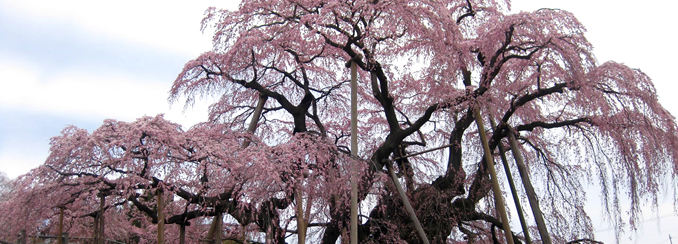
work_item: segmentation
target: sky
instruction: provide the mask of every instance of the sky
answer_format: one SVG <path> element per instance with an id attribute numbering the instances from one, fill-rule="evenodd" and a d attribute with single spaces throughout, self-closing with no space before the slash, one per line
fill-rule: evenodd
<path id="1" fill-rule="evenodd" d="M 104 119 L 111 118 L 126 121 L 132 121 L 142 116 L 163 113 L 167 119 L 181 124 L 186 128 L 207 118 L 205 101 L 185 110 L 182 104 L 168 104 L 167 100 L 169 88 L 185 63 L 211 47 L 211 34 L 200 32 L 200 22 L 206 8 L 210 6 L 237 8 L 237 1 L 196 0 L 179 2 L 155 1 L 76 1 L 0 0 L 0 171 L 14 178 L 43 163 L 49 152 L 49 138 L 57 136 L 64 127 L 71 124 L 91 131 L 99 127 Z M 541 8 L 557 8 L 571 11 L 588 30 L 587 37 L 592 44 L 599 63 L 613 60 L 641 70 L 652 78 L 658 91 L 660 102 L 674 115 L 678 115 L 678 98 L 673 92 L 678 86 L 674 75 L 678 53 L 674 43 L 678 36 L 674 11 L 678 5 L 670 1 L 648 0 L 640 2 L 604 0 L 573 0 L 565 1 L 543 0 L 519 0 L 512 3 L 512 12 L 531 11 Z M 661 196 L 659 211 L 652 213 L 647 206 L 642 219 L 643 224 L 637 233 L 624 233 L 620 243 L 670 243 L 669 236 L 678 237 L 678 219 L 669 198 Z M 587 208 L 596 228 L 597 239 L 607 243 L 615 242 L 609 225 L 601 219 L 597 192 L 590 192 Z"/>

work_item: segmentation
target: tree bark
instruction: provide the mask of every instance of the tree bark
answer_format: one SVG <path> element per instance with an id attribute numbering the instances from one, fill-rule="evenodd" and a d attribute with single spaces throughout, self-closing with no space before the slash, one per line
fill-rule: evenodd
<path id="1" fill-rule="evenodd" d="M 538 200 L 527 171 L 523 158 L 512 130 L 509 126 L 508 128 L 509 140 L 511 146 L 511 150 L 514 156 L 527 196 L 539 230 L 540 235 L 542 239 L 542 243 L 547 244 L 551 244 L 550 237 L 546 228 L 542 213 L 540 209 Z"/>
<path id="2" fill-rule="evenodd" d="M 507 214 L 504 206 L 503 197 L 499 185 L 496 172 L 494 166 L 494 162 L 492 154 L 490 150 L 487 137 L 480 112 L 478 108 L 474 108 L 474 113 L 476 122 L 480 136 L 484 151 L 485 159 L 486 164 L 491 177 L 495 201 L 495 206 L 501 217 L 502 224 L 503 228 L 506 238 L 508 244 L 514 244 Z"/>

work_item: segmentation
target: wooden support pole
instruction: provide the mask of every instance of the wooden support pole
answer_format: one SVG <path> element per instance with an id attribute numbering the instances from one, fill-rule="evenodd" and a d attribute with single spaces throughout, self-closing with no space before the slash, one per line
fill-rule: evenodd
<path id="1" fill-rule="evenodd" d="M 207 235 L 206 240 L 209 240 L 209 242 L 219 243 L 222 241 L 223 221 L 223 212 L 222 212 L 217 208 L 215 208 L 215 215 L 208 231 Z M 269 233 L 267 231 L 267 238 L 268 240 L 268 235 Z"/>
<path id="2" fill-rule="evenodd" d="M 58 229 L 58 233 L 57 244 L 64 244 L 63 241 L 63 222 L 64 212 L 64 208 L 63 206 L 59 206 L 60 213 L 59 218 Z"/>
<path id="3" fill-rule="evenodd" d="M 252 118 L 250 122 L 248 127 L 247 132 L 252 133 L 256 130 L 258 123 L 258 121 L 262 113 L 264 105 L 268 97 L 260 93 L 259 98 L 253 114 L 252 113 Z M 251 141 L 249 140 L 245 140 L 242 145 L 243 149 L 244 148 L 248 147 Z"/>
<path id="4" fill-rule="evenodd" d="M 428 149 L 414 153 L 412 153 L 405 155 L 393 158 L 393 160 L 395 160 L 407 158 L 414 156 L 420 155 L 426 153 L 442 149 L 456 145 L 454 144 L 447 144 L 442 146 L 441 146 L 429 149 Z"/>
<path id="5" fill-rule="evenodd" d="M 210 242 L 214 239 L 214 235 L 216 227 L 216 214 L 212 222 L 209 227 L 208 232 L 205 239 L 208 240 L 210 240 Z"/>
<path id="6" fill-rule="evenodd" d="M 302 195 L 301 186 L 301 182 L 297 182 L 299 183 L 296 187 L 295 197 L 296 205 L 296 210 L 297 228 L 298 242 L 299 244 L 303 244 L 305 243 L 306 233 L 306 221 L 304 215 L 303 199 Z M 300 181 L 301 181 L 302 178 L 300 176 Z"/>
<path id="7" fill-rule="evenodd" d="M 511 231 L 508 217 L 506 211 L 501 190 L 498 181 L 496 172 L 494 166 L 494 162 L 492 154 L 490 150 L 487 137 L 482 119 L 480 112 L 478 108 L 474 108 L 474 113 L 476 122 L 481 139 L 481 141 L 484 151 L 485 160 L 488 170 L 490 174 L 491 178 L 495 201 L 495 206 L 500 215 L 507 243 L 510 244 L 514 244 Z"/>
<path id="8" fill-rule="evenodd" d="M 528 199 L 539 230 L 540 235 L 542 239 L 542 243 L 547 244 L 551 244 L 551 240 L 546 227 L 536 194 L 533 187 L 526 167 L 512 128 L 508 125 L 508 130 L 510 146 L 516 162 Z"/>
<path id="9" fill-rule="evenodd" d="M 92 236 L 93 242 L 95 244 L 99 244 L 100 235 L 99 228 L 100 228 L 99 221 L 100 215 L 98 212 L 97 214 L 94 218 L 93 223 L 94 230 L 93 231 L 93 238 Z"/>
<path id="10" fill-rule="evenodd" d="M 20 230 L 19 238 L 18 243 L 19 244 L 27 244 L 27 239 L 28 241 L 27 234 L 26 230 Z"/>
<path id="11" fill-rule="evenodd" d="M 220 211 L 218 211 L 216 216 L 215 217 L 216 225 L 214 239 L 216 244 L 222 244 L 223 242 L 222 238 L 223 230 L 223 213 L 220 209 Z"/>
<path id="12" fill-rule="evenodd" d="M 100 208 L 98 216 L 99 217 L 99 221 L 98 226 L 99 224 L 99 244 L 105 244 L 105 224 L 104 220 L 105 204 L 105 196 L 104 192 L 100 192 Z"/>
<path id="13" fill-rule="evenodd" d="M 351 150 L 352 156 L 357 157 L 357 153 L 358 149 L 357 144 L 357 66 L 354 60 L 350 61 L 351 73 L 351 144 Z M 354 167 L 350 167 L 351 177 L 350 184 L 351 182 L 351 194 L 350 233 L 350 244 L 358 244 L 358 197 L 357 180 L 355 176 L 355 172 Z"/>
<path id="14" fill-rule="evenodd" d="M 504 148 L 502 142 L 498 143 L 498 147 L 505 172 L 514 201 L 523 232 L 525 238 L 526 244 L 531 244 L 531 240 L 529 230 L 524 216 L 524 212 L 522 208 L 515 184 L 511 173 L 510 166 L 508 162 L 506 157 Z M 496 124 L 492 118 L 490 118 L 490 122 L 494 132 L 496 132 Z"/>
<path id="15" fill-rule="evenodd" d="M 165 243 L 164 232 L 165 217 L 164 208 L 165 207 L 164 192 L 160 187 L 156 192 L 157 193 L 156 198 L 157 196 L 157 216 L 158 220 L 157 227 L 157 238 L 158 244 L 163 244 Z"/>
<path id="16" fill-rule="evenodd" d="M 409 216 L 415 226 L 415 228 L 423 244 L 430 244 L 425 233 L 408 198 L 401 185 L 395 173 L 391 164 L 386 162 L 387 169 L 390 176 L 399 194 Z"/>
<path id="17" fill-rule="evenodd" d="M 183 224 L 180 224 L 179 241 L 179 244 L 185 244 L 185 231 L 186 227 L 185 223 L 181 223 Z"/>

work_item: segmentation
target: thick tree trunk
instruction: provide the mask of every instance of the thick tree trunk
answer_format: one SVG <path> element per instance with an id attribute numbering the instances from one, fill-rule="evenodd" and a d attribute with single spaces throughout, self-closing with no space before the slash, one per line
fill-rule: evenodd
<path id="1" fill-rule="evenodd" d="M 495 201 L 495 206 L 500 215 L 507 243 L 512 244 L 514 243 L 511 232 L 509 222 L 506 211 L 498 181 L 496 172 L 494 166 L 494 162 L 493 157 L 491 151 L 489 147 L 487 136 L 485 130 L 480 112 L 478 108 L 474 108 L 474 113 L 476 122 L 480 136 L 484 151 L 485 159 L 491 178 Z"/>
<path id="2" fill-rule="evenodd" d="M 547 244 L 551 244 L 550 237 L 546 228 L 542 213 L 540 209 L 538 200 L 530 179 L 521 153 L 514 134 L 513 135 L 513 130 L 509 127 L 508 131 L 509 137 L 509 141 L 511 146 L 511 150 L 514 156 L 516 163 L 518 167 L 521 178 L 526 191 L 527 196 L 539 230 L 540 235 L 542 239 L 542 243 Z"/>

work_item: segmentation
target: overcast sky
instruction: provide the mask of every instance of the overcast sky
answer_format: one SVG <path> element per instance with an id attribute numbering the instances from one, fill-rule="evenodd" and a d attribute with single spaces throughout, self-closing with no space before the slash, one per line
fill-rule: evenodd
<path id="1" fill-rule="evenodd" d="M 206 119 L 206 108 L 202 105 L 182 113 L 182 103 L 171 106 L 167 102 L 168 90 L 185 62 L 210 49 L 210 33 L 202 34 L 199 29 L 203 13 L 207 6 L 236 7 L 237 1 L 186 1 L 179 3 L 158 1 L 74 1 L 0 0 L 0 170 L 14 178 L 43 163 L 48 154 L 49 138 L 58 135 L 64 127 L 70 124 L 93 131 L 107 118 L 130 121 L 143 116 L 164 113 L 169 120 L 180 123 L 186 127 Z M 675 77 L 677 49 L 674 42 L 678 36 L 674 11 L 678 5 L 669 1 L 647 0 L 640 2 L 603 0 L 537 1 L 525 1 L 513 2 L 513 11 L 530 11 L 546 7 L 571 11 L 588 29 L 587 37 L 592 44 L 599 63 L 614 60 L 642 70 L 653 79 L 663 105 L 674 115 L 678 114 L 678 96 L 674 95 L 677 81 Z M 647 211 L 643 217 L 645 224 L 630 241 L 628 232 L 622 239 L 622 243 L 669 243 L 668 234 L 678 237 L 678 219 L 672 212 L 671 202 L 660 199 L 660 210 L 658 215 Z M 610 243 L 614 242 L 612 232 L 595 211 L 599 209 L 596 191 L 588 194 L 591 203 L 588 208 L 597 229 L 597 239 Z M 660 221 L 652 220 L 658 216 L 662 217 Z"/>

